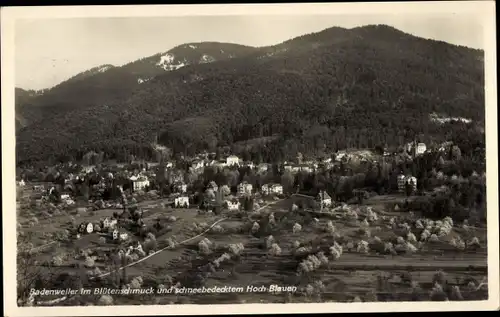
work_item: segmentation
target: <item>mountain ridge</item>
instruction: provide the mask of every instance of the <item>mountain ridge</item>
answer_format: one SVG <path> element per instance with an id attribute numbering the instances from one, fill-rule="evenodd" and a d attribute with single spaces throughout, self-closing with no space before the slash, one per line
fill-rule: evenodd
<path id="1" fill-rule="evenodd" d="M 126 152 L 151 157 L 150 141 L 153 135 L 160 135 L 161 142 L 179 152 L 191 152 L 255 138 L 279 135 L 274 144 L 260 150 L 267 157 L 285 156 L 284 143 L 294 148 L 304 148 L 309 143 L 313 152 L 319 147 L 334 148 L 351 145 L 367 145 L 382 142 L 393 144 L 398 143 L 397 133 L 411 130 L 413 134 L 428 134 L 427 141 L 453 136 L 458 138 L 467 125 L 437 126 L 429 122 L 428 114 L 433 111 L 472 119 L 475 125 L 484 123 L 484 65 L 481 60 L 481 51 L 416 37 L 392 28 L 369 27 L 354 29 L 329 29 L 267 47 L 244 49 L 247 54 L 210 63 L 189 64 L 170 72 L 163 72 L 104 106 L 96 105 L 76 109 L 77 113 L 58 113 L 51 117 L 50 125 L 46 122 L 38 122 L 33 126 L 20 130 L 18 144 L 20 161 L 32 161 L 35 156 L 55 157 L 63 153 L 75 157 L 90 149 L 105 151 L 111 157 L 123 159 Z M 41 144 L 51 143 L 48 154 L 31 146 L 34 135 Z M 482 135 L 475 135 L 469 143 L 481 144 Z M 354 136 L 345 135 L 348 128 Z M 185 51 L 190 44 L 180 45 Z"/>

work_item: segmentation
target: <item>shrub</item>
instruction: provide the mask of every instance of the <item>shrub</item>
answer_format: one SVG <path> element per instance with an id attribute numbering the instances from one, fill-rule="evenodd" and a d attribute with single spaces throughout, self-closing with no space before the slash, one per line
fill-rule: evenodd
<path id="1" fill-rule="evenodd" d="M 300 242 L 296 240 L 293 244 L 293 246 L 296 250 L 297 249 L 301 246 L 301 243 Z"/>
<path id="2" fill-rule="evenodd" d="M 330 251 L 332 255 L 334 260 L 335 260 L 339 259 L 342 254 L 343 250 L 342 245 L 341 247 L 338 243 L 334 242 L 334 245 L 330 247 Z"/>
<path id="3" fill-rule="evenodd" d="M 323 252 L 319 252 L 317 255 L 317 257 L 321 263 L 321 264 L 326 265 L 330 262 L 329 261 L 328 259 Z"/>
<path id="4" fill-rule="evenodd" d="M 258 232 L 260 228 L 260 225 L 256 222 L 254 222 L 252 228 L 251 227 L 251 232 L 254 234 Z"/>
<path id="5" fill-rule="evenodd" d="M 406 248 L 405 251 L 408 253 L 413 253 L 418 251 L 417 247 L 416 247 L 411 243 L 409 242 L 405 244 Z"/>
<path id="6" fill-rule="evenodd" d="M 369 246 L 368 242 L 362 240 L 358 243 L 357 248 L 357 252 L 362 253 L 368 253 L 369 251 Z"/>
<path id="7" fill-rule="evenodd" d="M 443 288 L 439 283 L 435 283 L 433 288 L 430 293 L 430 299 L 433 301 L 447 301 L 448 299 L 446 294 L 443 289 Z"/>
<path id="8" fill-rule="evenodd" d="M 347 213 L 345 214 L 347 218 L 347 219 L 356 220 L 358 219 L 358 214 L 355 210 L 351 209 L 348 209 Z"/>
<path id="9" fill-rule="evenodd" d="M 94 267 L 95 263 L 94 259 L 90 257 L 87 257 L 85 260 L 85 267 L 90 268 Z"/>
<path id="10" fill-rule="evenodd" d="M 299 264 L 298 271 L 300 273 L 306 273 L 311 272 L 315 270 L 320 267 L 322 263 L 318 258 L 317 256 L 313 255 L 309 255 L 308 257 Z"/>
<path id="11" fill-rule="evenodd" d="M 464 241 L 459 237 L 455 237 L 457 238 L 453 238 L 450 242 L 450 246 L 451 245 L 457 249 L 462 251 L 465 250 L 466 246 Z"/>
<path id="12" fill-rule="evenodd" d="M 394 248 L 393 244 L 390 242 L 386 242 L 384 245 L 384 252 L 389 253 L 393 253 L 395 249 Z"/>
<path id="13" fill-rule="evenodd" d="M 51 262 L 52 262 L 53 265 L 57 266 L 61 266 L 63 264 L 63 260 L 62 256 L 58 255 L 57 255 L 53 257 Z"/>
<path id="14" fill-rule="evenodd" d="M 142 284 L 142 278 L 140 279 L 136 277 L 135 279 L 134 277 L 130 283 L 131 288 L 136 289 L 140 288 Z"/>
<path id="15" fill-rule="evenodd" d="M 433 279 L 432 283 L 435 284 L 443 285 L 446 281 L 446 276 L 444 272 L 440 270 L 433 275 Z"/>
<path id="16" fill-rule="evenodd" d="M 378 215 L 370 208 L 372 207 L 368 207 L 367 212 L 367 217 L 368 221 L 373 222 L 377 221 L 378 219 Z"/>
<path id="17" fill-rule="evenodd" d="M 411 232 L 410 231 L 407 235 L 407 241 L 413 243 L 417 243 L 417 240 L 415 235 Z"/>
<path id="18" fill-rule="evenodd" d="M 330 234 L 331 235 L 333 235 L 335 232 L 335 226 L 334 226 L 332 221 L 328 221 L 326 228 L 326 232 Z"/>
<path id="19" fill-rule="evenodd" d="M 300 247 L 294 252 L 297 254 L 304 254 L 308 252 L 308 251 L 309 250 L 304 247 Z"/>
<path id="20" fill-rule="evenodd" d="M 271 213 L 269 216 L 269 222 L 268 222 L 269 224 L 274 226 L 275 224 L 276 226 L 276 222 L 275 218 L 274 213 Z"/>
<path id="21" fill-rule="evenodd" d="M 217 224 L 216 226 L 215 224 L 214 228 L 213 226 L 211 230 L 215 233 L 220 233 L 218 234 L 224 233 L 224 228 L 221 226 Z"/>
<path id="22" fill-rule="evenodd" d="M 476 290 L 477 286 L 474 282 L 474 280 L 473 282 L 472 280 L 468 282 L 467 287 L 468 291 L 472 292 Z"/>
<path id="23" fill-rule="evenodd" d="M 473 237 L 467 244 L 468 247 L 479 247 L 481 246 L 478 238 L 477 237 Z"/>
<path id="24" fill-rule="evenodd" d="M 444 223 L 440 226 L 438 226 L 436 227 L 438 235 L 441 237 L 447 236 L 452 230 L 452 225 L 451 227 L 448 223 Z"/>
<path id="25" fill-rule="evenodd" d="M 373 290 L 372 290 L 366 294 L 365 297 L 365 302 L 378 302 L 378 297 L 375 291 Z"/>
<path id="26" fill-rule="evenodd" d="M 99 238 L 99 243 L 101 244 L 105 244 L 106 242 L 106 238 L 102 236 Z"/>
<path id="27" fill-rule="evenodd" d="M 372 235 L 371 234 L 370 230 L 362 228 L 358 229 L 357 233 L 361 236 L 367 238 L 368 238 Z"/>
<path id="28" fill-rule="evenodd" d="M 418 229 L 424 229 L 424 225 L 423 225 L 421 220 L 419 218 L 415 223 L 415 227 Z"/>
<path id="29" fill-rule="evenodd" d="M 266 239 L 265 241 L 266 245 L 266 249 L 272 248 L 271 247 L 275 242 L 274 237 L 271 235 L 269 235 Z"/>
<path id="30" fill-rule="evenodd" d="M 314 287 L 310 284 L 308 284 L 305 289 L 305 292 L 306 296 L 310 297 L 313 296 L 314 292 Z"/>
<path id="31" fill-rule="evenodd" d="M 211 253 L 210 246 L 205 242 L 207 241 L 201 240 L 198 245 L 199 249 L 199 250 L 203 255 L 207 255 Z"/>
<path id="32" fill-rule="evenodd" d="M 226 261 L 231 259 L 231 255 L 227 253 L 223 253 L 220 257 L 213 261 L 215 267 L 219 267 L 222 262 Z"/>
<path id="33" fill-rule="evenodd" d="M 293 230 L 293 233 L 297 233 L 301 231 L 302 230 L 302 226 L 300 224 L 296 223 L 295 223 L 292 230 Z"/>
<path id="34" fill-rule="evenodd" d="M 229 249 L 233 255 L 239 255 L 244 249 L 244 245 L 241 243 L 237 243 L 239 244 L 231 244 L 229 245 Z"/>
<path id="35" fill-rule="evenodd" d="M 453 227 L 453 221 L 451 217 L 448 216 L 443 219 L 443 223 L 445 223 L 449 225 L 451 227 Z"/>
<path id="36" fill-rule="evenodd" d="M 430 231 L 426 229 L 421 233 L 420 241 L 425 241 L 429 239 L 431 235 Z"/>
<path id="37" fill-rule="evenodd" d="M 349 240 L 346 244 L 346 247 L 348 250 L 352 250 L 353 249 L 355 245 L 354 246 L 354 242 L 350 241 Z"/>
<path id="38" fill-rule="evenodd" d="M 431 236 L 429 238 L 429 242 L 439 242 L 439 239 L 437 235 L 435 234 L 431 234 Z"/>
<path id="39" fill-rule="evenodd" d="M 464 300 L 464 299 L 461 293 L 459 286 L 452 286 L 451 290 L 450 299 L 453 300 Z"/>
<path id="40" fill-rule="evenodd" d="M 172 238 L 167 238 L 166 242 L 168 247 L 169 248 L 173 248 L 175 247 L 175 243 Z"/>
<path id="41" fill-rule="evenodd" d="M 133 253 L 134 254 L 130 254 L 128 259 L 127 260 L 127 261 L 132 262 L 138 261 L 139 259 L 139 254 Z"/>
<path id="42" fill-rule="evenodd" d="M 87 208 L 83 207 L 79 207 L 75 209 L 74 212 L 76 214 L 83 214 L 87 212 Z"/>
<path id="43" fill-rule="evenodd" d="M 98 303 L 98 305 L 105 306 L 109 305 L 113 305 L 113 298 L 111 296 L 107 295 L 103 295 L 99 298 Z"/>
<path id="44" fill-rule="evenodd" d="M 269 249 L 269 254 L 273 256 L 277 256 L 281 255 L 282 251 L 278 244 L 277 243 L 273 243 L 271 246 L 270 251 Z"/>
<path id="45" fill-rule="evenodd" d="M 365 228 L 369 227 L 369 221 L 368 223 L 367 219 L 365 219 L 361 222 L 360 226 L 361 224 L 361 227 Z"/>
<path id="46" fill-rule="evenodd" d="M 144 241 L 144 250 L 147 254 L 148 253 L 157 249 L 157 241 L 154 239 L 149 239 L 149 238 Z"/>

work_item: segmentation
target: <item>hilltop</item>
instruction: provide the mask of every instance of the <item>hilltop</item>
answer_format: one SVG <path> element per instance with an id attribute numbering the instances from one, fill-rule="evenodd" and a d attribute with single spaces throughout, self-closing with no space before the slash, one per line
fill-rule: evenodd
<path id="1" fill-rule="evenodd" d="M 299 37 L 270 47 L 252 48 L 228 45 L 241 55 L 223 49 L 223 55 L 213 56 L 220 44 L 210 43 L 206 47 L 215 46 L 210 54 L 198 52 L 191 54 L 176 52 L 190 52 L 190 44 L 177 47 L 168 52 L 90 77 L 75 85 L 67 106 L 75 110 L 53 112 L 49 120 L 39 121 L 21 130 L 18 135 L 18 158 L 20 162 L 79 157 L 89 150 L 104 151 L 109 158 L 126 159 L 129 154 L 152 158 L 155 154 L 150 145 L 154 136 L 159 135 L 161 143 L 179 153 L 190 154 L 203 149 L 229 145 L 235 142 L 272 136 L 272 142 L 258 146 L 251 155 L 276 160 L 295 155 L 296 151 L 315 154 L 351 147 L 372 147 L 379 144 L 400 146 L 404 141 L 417 137 L 423 141 L 430 142 L 452 139 L 463 146 L 463 154 L 484 145 L 484 135 L 470 126 L 484 126 L 484 67 L 482 51 L 416 37 L 387 26 L 367 26 L 351 29 L 333 28 Z M 471 121 L 437 124 L 429 119 L 429 114 L 435 112 L 445 116 L 466 118 Z M 104 106 L 95 99 L 95 90 L 115 99 Z M 220 59 L 203 59 L 206 54 Z M 93 97 L 87 89 L 92 86 L 94 90 Z M 73 107 L 84 102 L 88 107 Z M 150 74 L 140 69 L 154 69 Z M 139 77 L 148 80 L 138 84 Z"/>
<path id="2" fill-rule="evenodd" d="M 49 89 L 45 90 L 34 98 L 27 100 L 21 95 L 16 101 L 16 115 L 22 122 L 21 127 L 58 115 L 67 111 L 81 110 L 90 106 L 105 107 L 109 103 L 123 98 L 136 89 L 140 89 L 141 84 L 160 74 L 177 69 L 183 66 L 213 62 L 250 53 L 253 48 L 241 45 L 226 43 L 207 42 L 209 43 L 191 43 L 178 46 L 166 52 L 156 54 L 127 64 L 120 67 L 108 64 L 96 67 L 78 74 L 63 82 Z M 16 89 L 20 91 L 26 91 L 17 87 Z"/>

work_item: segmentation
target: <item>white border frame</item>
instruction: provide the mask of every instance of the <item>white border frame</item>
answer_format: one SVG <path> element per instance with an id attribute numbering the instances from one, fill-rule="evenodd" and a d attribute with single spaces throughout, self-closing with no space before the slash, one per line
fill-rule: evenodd
<path id="1" fill-rule="evenodd" d="M 298 4 L 181 5 L 101 6 L 17 7 L 9 7 L 1 9 L 1 34 L 2 124 L 2 193 L 4 288 L 5 316 L 74 316 L 93 315 L 100 316 L 109 314 L 118 315 L 156 315 L 160 314 L 177 315 L 206 314 L 215 315 L 231 314 L 273 313 L 374 312 L 435 311 L 456 311 L 499 310 L 498 214 L 497 115 L 496 72 L 496 40 L 495 1 L 438 1 L 433 2 L 351 3 L 316 4 L 312 3 Z M 15 255 L 16 249 L 15 232 L 16 228 L 15 197 L 15 131 L 14 106 L 14 21 L 20 18 L 135 17 L 209 15 L 298 15 L 321 14 L 364 14 L 425 13 L 432 14 L 449 12 L 480 15 L 484 23 L 485 55 L 486 122 L 487 162 L 488 254 L 489 300 L 469 302 L 390 302 L 368 303 L 258 304 L 210 305 L 210 310 L 204 305 L 125 306 L 57 307 L 16 307 L 16 277 Z"/>

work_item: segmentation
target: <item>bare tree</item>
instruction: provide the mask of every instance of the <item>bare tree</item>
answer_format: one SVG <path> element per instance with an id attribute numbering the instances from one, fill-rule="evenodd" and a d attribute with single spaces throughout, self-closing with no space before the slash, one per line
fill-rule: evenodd
<path id="1" fill-rule="evenodd" d="M 30 289 L 35 288 L 37 284 L 47 278 L 50 273 L 50 267 L 45 267 L 39 264 L 34 255 L 33 245 L 30 243 L 31 239 L 32 233 L 26 233 L 22 235 L 18 235 L 17 240 L 17 273 L 16 271 L 17 279 L 17 298 L 21 305 L 28 302 Z"/>

